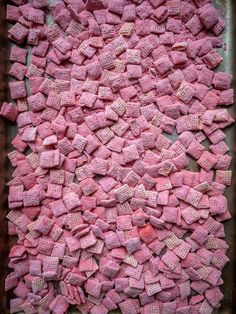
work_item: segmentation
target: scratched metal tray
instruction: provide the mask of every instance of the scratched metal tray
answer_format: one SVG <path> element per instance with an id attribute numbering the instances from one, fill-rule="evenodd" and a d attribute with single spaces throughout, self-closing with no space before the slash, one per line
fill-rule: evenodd
<path id="1" fill-rule="evenodd" d="M 12 123 L 4 121 L 0 116 L 0 314 L 9 314 L 9 301 L 12 296 L 11 293 L 5 293 L 4 288 L 4 281 L 6 276 L 9 271 L 8 266 L 8 253 L 10 248 L 16 240 L 8 236 L 7 227 L 7 223 L 5 217 L 8 210 L 7 201 L 7 192 L 6 182 L 10 180 L 11 174 L 13 170 L 6 156 L 12 149 L 11 142 L 17 132 L 16 126 Z M 235 170 L 231 187 L 227 188 L 226 193 L 232 218 L 230 221 L 225 222 L 225 230 L 227 242 L 230 246 L 228 253 L 230 261 L 223 271 L 223 276 L 224 284 L 221 288 L 224 295 L 221 307 L 213 312 L 216 314 L 236 314 L 236 219 L 236 158 L 233 157 L 232 169 Z M 224 12 L 227 25 L 226 30 L 222 35 L 226 44 L 224 48 L 221 49 L 220 54 L 224 57 L 224 61 L 219 68 L 219 70 L 233 73 L 233 87 L 236 91 L 236 0 L 214 0 L 215 5 Z M 7 39 L 7 30 L 8 26 L 5 20 L 5 8 L 8 1 L 0 0 L 0 104 L 4 101 L 9 100 L 8 83 L 10 79 L 8 75 L 9 63 L 9 52 L 11 43 Z M 226 141 L 230 149 L 230 156 L 235 157 L 236 145 L 236 126 L 230 126 L 225 131 L 227 136 Z M 236 110 L 234 105 L 229 110 L 232 116 L 236 118 Z M 79 313 L 78 309 L 70 309 L 69 313 L 74 314 Z M 120 311 L 114 311 L 110 313 L 116 314 L 120 313 Z"/>

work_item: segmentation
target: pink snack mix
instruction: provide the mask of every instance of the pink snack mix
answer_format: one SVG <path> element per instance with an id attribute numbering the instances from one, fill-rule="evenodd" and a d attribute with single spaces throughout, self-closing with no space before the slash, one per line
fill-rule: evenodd
<path id="1" fill-rule="evenodd" d="M 59 1 L 52 3 L 46 0 L 12 0 L 6 11 L 6 18 L 9 23 L 8 38 L 12 41 L 9 91 L 12 101 L 2 103 L 0 116 L 17 123 L 18 132 L 12 142 L 14 150 L 7 155 L 14 169 L 9 185 L 7 218 L 9 235 L 17 236 L 17 242 L 9 251 L 9 273 L 5 281 L 5 291 L 11 291 L 10 312 L 67 314 L 72 306 L 76 306 L 82 314 L 106 314 L 118 309 L 124 314 L 196 313 L 209 314 L 220 307 L 223 295 L 219 287 L 223 284 L 222 271 L 228 260 L 223 221 L 231 218 L 226 198 L 223 194 L 232 181 L 231 160 L 223 129 L 234 122 L 226 107 L 234 103 L 234 92 L 231 87 L 232 75 L 216 69 L 224 61 L 217 49 L 223 45 L 220 36 L 226 25 L 221 14 L 209 0 L 95 0 Z M 205 139 L 210 140 L 210 145 L 204 146 Z"/>

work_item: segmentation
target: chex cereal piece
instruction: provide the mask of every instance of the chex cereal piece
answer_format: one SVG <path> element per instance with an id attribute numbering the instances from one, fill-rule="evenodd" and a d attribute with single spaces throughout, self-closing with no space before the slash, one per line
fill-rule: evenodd
<path id="1" fill-rule="evenodd" d="M 145 305 L 144 306 L 144 312 L 145 314 L 150 313 L 156 314 L 160 313 L 159 310 L 160 312 L 159 308 L 159 304 L 158 301 L 154 301 L 154 302 L 149 303 Z"/>
<path id="2" fill-rule="evenodd" d="M 167 251 L 167 253 L 166 253 L 162 256 L 162 260 L 170 269 L 174 270 L 177 266 L 177 265 L 179 262 L 179 258 L 171 251 Z"/>
<path id="3" fill-rule="evenodd" d="M 118 121 L 119 118 L 117 113 L 109 106 L 108 105 L 105 109 L 105 115 L 107 119 L 114 121 Z"/>
<path id="4" fill-rule="evenodd" d="M 140 237 L 144 243 L 149 244 L 157 238 L 157 236 L 155 230 L 151 225 L 147 225 L 147 226 L 140 229 L 139 233 Z"/>
<path id="5" fill-rule="evenodd" d="M 134 23 L 130 22 L 126 22 L 122 24 L 119 30 L 119 34 L 122 35 L 126 37 L 130 37 L 133 31 L 134 25 Z M 124 19 L 124 16 L 123 17 Z"/>
<path id="6" fill-rule="evenodd" d="M 133 238 L 126 240 L 124 244 L 129 255 L 133 254 L 132 253 L 137 251 L 141 249 L 141 246 L 139 238 L 135 237 L 137 238 Z M 127 264 L 131 264 L 127 262 L 127 259 L 126 262 Z"/>
<path id="7" fill-rule="evenodd" d="M 141 54 L 140 50 L 134 49 L 127 49 L 126 52 L 126 63 L 129 64 L 140 64 L 141 60 Z"/>
<path id="8" fill-rule="evenodd" d="M 174 235 L 170 237 L 165 239 L 164 240 L 165 245 L 169 248 L 168 249 L 172 250 L 178 246 L 181 242 L 181 240 L 176 236 Z"/>
<path id="9" fill-rule="evenodd" d="M 52 42 L 53 46 L 57 48 L 61 53 L 65 54 L 70 50 L 71 50 L 72 47 L 70 43 L 65 39 L 61 37 L 59 37 L 59 38 Z"/>
<path id="10" fill-rule="evenodd" d="M 128 163 L 138 159 L 139 157 L 139 155 L 136 145 L 130 145 L 130 146 L 123 148 L 122 151 L 124 155 L 124 159 L 125 163 Z"/>
<path id="11" fill-rule="evenodd" d="M 219 72 L 215 74 L 213 80 L 213 84 L 216 89 L 229 89 L 232 79 L 232 75 L 228 73 L 223 72 Z"/>
<path id="12" fill-rule="evenodd" d="M 26 63 L 27 51 L 28 50 L 15 46 L 14 45 L 11 49 L 10 56 L 10 60 L 12 61 L 21 62 L 19 63 L 25 64 Z"/>
<path id="13" fill-rule="evenodd" d="M 112 91 L 110 87 L 100 86 L 99 88 L 98 95 L 99 99 L 106 100 L 113 100 L 113 95 Z"/>
<path id="14" fill-rule="evenodd" d="M 74 20 L 72 20 L 69 25 L 67 29 L 66 28 L 66 33 L 74 37 L 77 37 L 84 29 L 83 25 L 79 23 Z"/>
<path id="15" fill-rule="evenodd" d="M 42 77 L 44 73 L 44 70 L 40 69 L 40 68 L 33 64 L 31 64 L 28 68 L 26 74 L 24 75 L 28 78 L 35 77 Z"/>
<path id="16" fill-rule="evenodd" d="M 204 229 L 201 227 L 197 227 L 199 228 L 196 228 L 190 237 L 193 240 L 199 244 L 202 245 L 207 239 L 208 232 Z"/>
<path id="17" fill-rule="evenodd" d="M 46 108 L 46 99 L 43 94 L 39 92 L 39 93 L 36 94 L 28 97 L 28 104 L 31 110 L 36 112 L 37 111 L 41 110 L 45 108 Z"/>
<path id="18" fill-rule="evenodd" d="M 107 69 L 108 70 L 114 68 L 115 64 L 114 63 L 115 55 L 111 52 L 107 52 L 105 53 L 100 55 L 98 59 L 103 69 Z"/>
<path id="19" fill-rule="evenodd" d="M 14 77 L 19 80 L 23 80 L 25 75 L 27 71 L 27 67 L 22 64 L 18 62 L 14 62 L 16 63 L 13 63 L 9 72 L 9 74 L 13 76 Z"/>
<path id="20" fill-rule="evenodd" d="M 76 150 L 78 150 L 79 153 L 82 153 L 84 149 L 87 142 L 86 138 L 85 138 L 79 134 L 76 134 L 72 142 L 72 143 L 74 146 Z"/>
<path id="21" fill-rule="evenodd" d="M 2 116 L 6 118 L 11 121 L 15 121 L 17 117 L 18 113 L 17 107 L 11 103 L 4 102 L 1 107 L 0 114 Z"/>
<path id="22" fill-rule="evenodd" d="M 125 274 L 128 276 L 137 280 L 139 280 L 141 276 L 143 269 L 143 265 L 137 265 L 137 267 L 127 266 L 125 270 Z"/>
<path id="23" fill-rule="evenodd" d="M 102 264 L 102 268 L 101 271 L 103 275 L 113 278 L 116 277 L 116 276 L 120 269 L 120 267 L 116 262 L 109 260 L 111 261 L 107 261 L 103 266 Z"/>
<path id="24" fill-rule="evenodd" d="M 145 284 L 145 289 L 147 293 L 148 296 L 150 296 L 154 295 L 159 292 L 163 290 L 162 289 L 160 285 L 160 283 L 152 283 L 148 284 Z"/>
<path id="25" fill-rule="evenodd" d="M 223 59 L 219 53 L 215 50 L 212 50 L 212 51 L 205 55 L 203 58 L 204 63 L 206 64 L 208 68 L 212 70 L 216 68 L 223 60 Z"/>
<path id="26" fill-rule="evenodd" d="M 129 203 L 125 201 L 125 202 L 119 204 L 118 202 L 117 206 L 118 214 L 121 215 L 131 214 L 133 213 L 132 208 L 131 208 Z"/>
<path id="27" fill-rule="evenodd" d="M 71 192 L 67 194 L 63 197 L 63 200 L 66 207 L 68 210 L 69 211 L 81 205 L 81 202 L 78 196 L 75 192 Z"/>
<path id="28" fill-rule="evenodd" d="M 23 98 L 26 96 L 26 89 L 24 81 L 16 81 L 12 82 L 9 82 L 9 86 L 10 92 L 12 99 L 16 99 Z"/>
<path id="29" fill-rule="evenodd" d="M 98 280 L 92 279 L 88 279 L 86 282 L 85 286 L 86 292 L 96 297 L 98 297 L 99 296 L 101 291 L 102 285 Z"/>
<path id="30" fill-rule="evenodd" d="M 180 1 L 172 1 L 174 0 L 170 1 L 167 3 L 168 13 L 171 16 L 175 16 L 180 14 L 181 6 L 181 5 Z"/>
<path id="31" fill-rule="evenodd" d="M 124 135 L 124 133 L 128 130 L 129 126 L 129 124 L 124 121 L 125 120 L 119 119 L 118 121 L 111 126 L 111 130 L 118 136 L 120 137 Z"/>
<path id="32" fill-rule="evenodd" d="M 123 182 L 127 184 L 132 187 L 136 186 L 138 183 L 140 179 L 140 176 L 133 171 L 131 170 L 124 179 Z"/>
<path id="33" fill-rule="evenodd" d="M 189 102 L 192 98 L 194 95 L 194 88 L 192 84 L 188 83 L 183 81 L 180 86 L 176 94 L 179 99 L 186 103 L 190 103 Z"/>
<path id="34" fill-rule="evenodd" d="M 218 20 L 218 21 L 212 28 L 212 30 L 216 36 L 218 36 L 222 33 L 226 26 L 226 24 L 224 20 L 219 17 Z"/>
<path id="35" fill-rule="evenodd" d="M 160 57 L 154 64 L 155 67 L 158 72 L 162 75 L 163 75 L 167 72 L 172 69 L 173 65 L 170 59 L 167 55 L 163 55 L 165 56 Z"/>
<path id="36" fill-rule="evenodd" d="M 126 184 L 124 185 L 119 188 L 115 190 L 115 194 L 116 198 L 119 203 L 123 203 L 127 200 L 131 198 L 133 196 L 133 192 L 131 188 Z"/>
<path id="37" fill-rule="evenodd" d="M 81 106 L 84 106 L 89 108 L 93 107 L 94 104 L 96 100 L 96 95 L 92 93 L 88 92 L 84 92 L 81 96 L 79 101 Z"/>
<path id="38" fill-rule="evenodd" d="M 198 211 L 191 207 L 189 207 L 187 208 L 181 212 L 182 217 L 183 217 L 186 222 L 186 223 L 191 224 L 199 219 L 200 219 L 200 215 L 199 215 Z"/>
<path id="39" fill-rule="evenodd" d="M 123 14 L 124 6 L 125 4 L 123 0 L 119 0 L 114 3 L 109 3 L 108 8 L 109 11 L 119 15 L 122 15 Z"/>
<path id="40" fill-rule="evenodd" d="M 91 163 L 91 170 L 93 173 L 98 174 L 105 176 L 106 175 L 108 166 L 107 161 L 99 158 L 94 158 Z"/>
<path id="41" fill-rule="evenodd" d="M 118 216 L 116 220 L 118 230 L 124 231 L 132 229 L 131 218 L 131 216 L 126 215 L 124 216 Z"/>
<path id="42" fill-rule="evenodd" d="M 60 94 L 60 98 L 61 106 L 74 106 L 75 104 L 75 96 L 74 92 L 61 92 Z"/>
<path id="43" fill-rule="evenodd" d="M 126 300 L 120 303 L 119 304 L 120 310 L 121 308 L 122 313 L 133 313 L 131 314 L 135 313 L 135 312 L 137 309 L 133 301 L 131 300 L 133 299 L 126 299 Z"/>
<path id="44" fill-rule="evenodd" d="M 204 151 L 200 158 L 198 159 L 197 163 L 203 168 L 208 171 L 212 169 L 216 163 L 217 161 L 216 156 L 213 154 L 209 152 L 205 151 Z"/>
<path id="45" fill-rule="evenodd" d="M 168 15 L 168 11 L 166 6 L 159 6 L 158 8 L 154 10 L 153 14 L 153 18 L 159 23 L 161 23 L 167 19 Z"/>
<path id="46" fill-rule="evenodd" d="M 21 44 L 26 38 L 29 32 L 29 30 L 24 26 L 20 23 L 18 22 L 10 28 L 8 32 L 9 34 L 9 38 L 16 42 L 16 43 Z"/>
<path id="47" fill-rule="evenodd" d="M 202 193 L 198 191 L 197 191 L 194 189 L 190 188 L 186 197 L 185 201 L 188 203 L 189 203 L 195 207 L 198 207 L 198 205 L 202 197 Z"/>
<path id="48" fill-rule="evenodd" d="M 229 186 L 231 185 L 232 175 L 232 171 L 230 170 L 216 170 L 216 176 L 215 181 L 222 184 Z"/>
<path id="49" fill-rule="evenodd" d="M 79 50 L 85 57 L 89 58 L 89 59 L 93 57 L 96 52 L 96 49 L 90 45 L 89 40 L 84 40 L 81 44 L 79 48 Z"/>
<path id="50" fill-rule="evenodd" d="M 209 5 L 205 5 L 199 9 L 199 18 L 200 18 L 203 25 L 208 29 L 215 25 L 218 21 L 219 15 L 217 11 L 214 7 Z"/>
<path id="51" fill-rule="evenodd" d="M 124 40 L 123 36 L 120 36 L 111 43 L 113 44 L 115 51 L 116 55 L 119 55 L 125 51 L 126 51 L 127 47 L 127 45 L 125 39 Z"/>
<path id="52" fill-rule="evenodd" d="M 127 75 L 129 79 L 134 79 L 141 78 L 142 76 L 142 69 L 140 65 L 130 64 L 128 64 L 127 67 Z"/>
<path id="53" fill-rule="evenodd" d="M 121 98 L 118 98 L 112 103 L 111 108 L 120 116 L 121 116 L 125 113 L 126 109 L 126 105 L 125 101 Z"/>
<path id="54" fill-rule="evenodd" d="M 201 22 L 201 21 L 197 15 L 194 15 L 186 24 L 186 26 L 193 35 L 195 36 L 199 34 L 203 28 L 203 26 Z"/>
<path id="55" fill-rule="evenodd" d="M 165 26 L 166 26 L 165 22 L 159 23 L 155 22 L 157 21 L 151 20 L 150 23 L 150 29 L 151 33 L 158 34 L 163 34 L 165 31 Z"/>
<path id="56" fill-rule="evenodd" d="M 109 141 L 108 145 L 107 143 L 107 148 L 112 151 L 119 152 L 119 153 L 121 152 L 123 147 L 125 143 L 125 139 L 115 136 Z"/>
<path id="57" fill-rule="evenodd" d="M 98 138 L 102 143 L 103 144 L 107 144 L 114 136 L 114 134 L 110 128 L 106 127 L 107 128 L 99 129 L 96 133 L 96 135 Z"/>
<path id="58" fill-rule="evenodd" d="M 97 183 L 91 178 L 87 178 L 82 181 L 81 180 L 80 186 L 82 191 L 84 195 L 88 195 L 93 194 L 96 190 L 97 192 L 98 187 Z"/>
<path id="59" fill-rule="evenodd" d="M 176 249 L 175 247 L 173 251 L 179 258 L 184 259 L 185 259 L 188 254 L 189 253 L 191 249 L 191 245 L 188 244 L 184 241 L 180 243 L 181 244 L 176 247 Z"/>

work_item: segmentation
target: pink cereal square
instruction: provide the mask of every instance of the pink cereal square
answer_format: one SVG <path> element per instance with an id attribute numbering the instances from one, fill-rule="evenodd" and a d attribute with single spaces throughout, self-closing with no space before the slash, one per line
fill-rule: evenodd
<path id="1" fill-rule="evenodd" d="M 223 59 L 219 53 L 215 50 L 213 48 L 213 50 L 204 56 L 203 59 L 204 62 L 210 70 L 212 70 L 216 68 L 223 60 Z"/>
<path id="2" fill-rule="evenodd" d="M 173 64 L 176 65 L 186 64 L 187 60 L 187 56 L 185 52 L 177 51 L 173 51 L 170 53 Z"/>
<path id="3" fill-rule="evenodd" d="M 60 200 L 55 201 L 50 203 L 50 207 L 53 213 L 56 217 L 60 216 L 66 213 L 67 213 L 67 209 L 64 204 L 62 200 L 58 199 Z"/>
<path id="4" fill-rule="evenodd" d="M 27 67 L 22 64 L 18 62 L 14 62 L 11 67 L 10 72 L 9 70 L 9 74 L 16 78 L 18 80 L 23 80 L 25 75 L 27 71 Z"/>
<path id="5" fill-rule="evenodd" d="M 45 108 L 46 108 L 46 99 L 42 93 L 39 92 L 34 95 L 28 97 L 28 104 L 30 109 L 34 112 L 40 111 L 41 110 Z"/>
<path id="6" fill-rule="evenodd" d="M 81 106 L 89 107 L 89 108 L 93 107 L 94 104 L 96 100 L 96 95 L 88 92 L 84 92 L 81 96 L 80 100 L 79 101 Z"/>
<path id="7" fill-rule="evenodd" d="M 127 215 L 123 216 L 118 216 L 116 220 L 118 230 L 124 231 L 132 229 L 131 216 Z"/>
<path id="8" fill-rule="evenodd" d="M 7 5 L 6 10 L 6 19 L 12 22 L 17 22 L 19 19 L 21 14 L 19 8 L 16 6 L 11 5 Z"/>
<path id="9" fill-rule="evenodd" d="M 186 24 L 186 26 L 191 33 L 195 36 L 199 34 L 203 28 L 203 26 L 201 22 L 201 21 L 197 15 L 194 15 Z"/>
<path id="10" fill-rule="evenodd" d="M 13 40 L 14 41 L 19 44 L 23 43 L 23 42 L 26 38 L 29 32 L 29 30 L 24 26 L 20 23 L 18 21 L 15 25 L 10 28 L 8 32 L 9 36 L 9 38 Z"/>
<path id="11" fill-rule="evenodd" d="M 225 21 L 221 18 L 219 18 L 218 21 L 212 28 L 213 33 L 217 36 L 218 36 L 222 33 L 226 26 L 226 25 Z"/>
<path id="12" fill-rule="evenodd" d="M 174 33 L 178 33 L 177 34 L 181 32 L 182 26 L 182 22 L 181 20 L 177 20 L 173 18 L 169 17 L 167 21 L 166 28 L 166 30 Z"/>
<path id="13" fill-rule="evenodd" d="M 192 98 L 193 98 L 194 94 L 194 89 L 193 85 L 184 81 L 183 81 L 180 86 L 176 94 L 178 98 L 184 102 L 185 103 L 189 103 Z"/>
<path id="14" fill-rule="evenodd" d="M 127 67 L 127 75 L 129 79 L 134 79 L 141 78 L 142 76 L 142 69 L 140 65 L 128 64 Z"/>
<path id="15" fill-rule="evenodd" d="M 50 197 L 57 199 L 61 198 L 62 194 L 62 186 L 60 185 L 53 184 L 49 184 L 48 187 L 47 192 L 47 196 Z"/>
<path id="16" fill-rule="evenodd" d="M 203 25 L 208 29 L 212 27 L 217 23 L 219 18 L 219 14 L 216 9 L 212 6 L 204 5 L 206 6 L 202 6 L 199 10 L 199 17 Z"/>
<path id="17" fill-rule="evenodd" d="M 13 61 L 18 62 L 24 64 L 26 63 L 27 51 L 28 50 L 15 46 L 14 45 L 11 49 L 10 56 L 10 60 Z"/>
<path id="18" fill-rule="evenodd" d="M 131 145 L 122 149 L 124 155 L 124 159 L 125 163 L 127 163 L 137 160 L 139 157 L 139 153 L 138 153 L 136 145 Z"/>
<path id="19" fill-rule="evenodd" d="M 15 81 L 13 82 L 9 82 L 9 83 L 10 94 L 13 100 L 26 97 L 26 89 L 24 81 Z"/>
<path id="20" fill-rule="evenodd" d="M 199 72 L 198 79 L 198 83 L 203 84 L 209 87 L 212 83 L 214 76 L 214 72 L 210 70 L 206 67 L 205 67 Z"/>
<path id="21" fill-rule="evenodd" d="M 173 65 L 169 57 L 167 56 L 169 55 L 164 55 L 158 59 L 154 64 L 155 67 L 158 72 L 162 75 L 166 74 L 166 72 L 170 71 L 172 69 Z"/>
<path id="22" fill-rule="evenodd" d="M 6 118 L 10 120 L 11 121 L 15 121 L 17 117 L 18 113 L 17 107 L 11 103 L 4 102 L 1 107 L 0 114 L 1 115 Z"/>
<path id="23" fill-rule="evenodd" d="M 61 106 L 74 106 L 75 104 L 75 93 L 72 91 L 68 91 L 70 92 L 61 92 L 60 94 Z"/>
<path id="24" fill-rule="evenodd" d="M 208 233 L 206 230 L 201 227 L 199 227 L 195 229 L 191 235 L 190 238 L 196 242 L 200 245 L 202 245 L 206 242 Z"/>
<path id="25" fill-rule="evenodd" d="M 168 95 L 172 94 L 173 90 L 169 80 L 168 78 L 160 80 L 155 84 L 155 86 L 156 90 L 159 97 L 162 96 Z"/>
<path id="26" fill-rule="evenodd" d="M 168 11 L 167 7 L 163 5 L 164 6 L 159 6 L 158 8 L 153 11 L 153 19 L 155 19 L 159 24 L 163 22 L 167 19 L 168 15 Z"/>

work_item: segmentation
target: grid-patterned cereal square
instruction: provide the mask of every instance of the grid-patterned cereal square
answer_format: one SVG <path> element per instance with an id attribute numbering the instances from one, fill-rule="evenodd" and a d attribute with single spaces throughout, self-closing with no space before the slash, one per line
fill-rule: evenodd
<path id="1" fill-rule="evenodd" d="M 158 59 L 154 64 L 155 67 L 158 72 L 162 75 L 164 75 L 164 74 L 172 69 L 173 65 L 169 57 L 167 56 L 169 55 L 164 55 Z"/>
<path id="2" fill-rule="evenodd" d="M 126 163 L 127 163 L 137 160 L 139 157 L 139 155 L 136 145 L 131 145 L 122 149 L 124 157 L 125 164 Z"/>
<path id="3" fill-rule="evenodd" d="M 129 79 L 134 79 L 143 77 L 142 76 L 142 67 L 140 65 L 128 64 L 127 67 L 127 75 Z"/>
<path id="4" fill-rule="evenodd" d="M 83 135 L 77 134 L 76 134 L 72 142 L 73 145 L 76 150 L 80 153 L 82 153 L 84 149 L 87 142 L 87 139 L 82 136 Z"/>
<path id="5" fill-rule="evenodd" d="M 9 82 L 9 83 L 10 94 L 13 100 L 26 97 L 26 89 L 24 81 L 15 81 L 13 82 Z"/>

